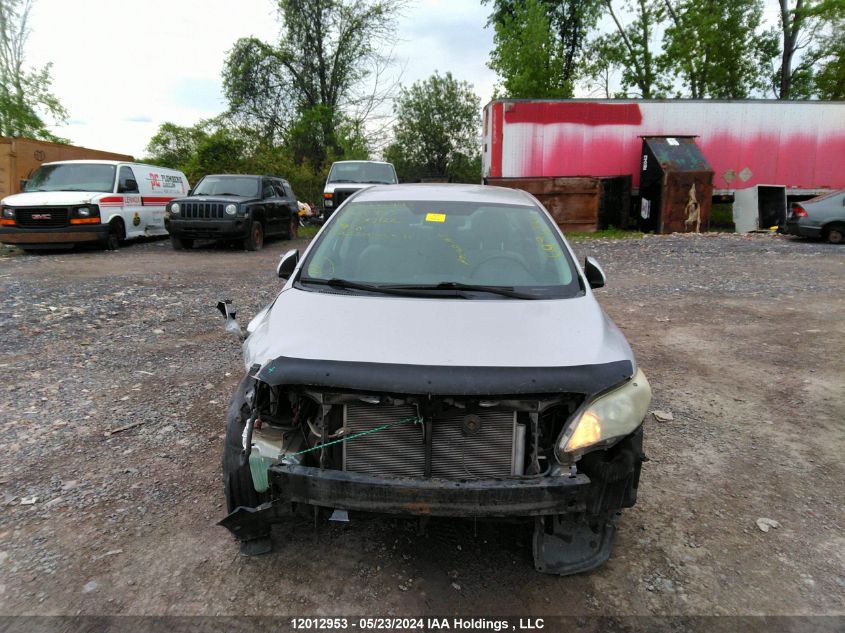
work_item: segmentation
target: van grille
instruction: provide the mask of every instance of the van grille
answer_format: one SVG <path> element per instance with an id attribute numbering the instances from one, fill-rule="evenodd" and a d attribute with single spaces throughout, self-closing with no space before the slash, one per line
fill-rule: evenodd
<path id="1" fill-rule="evenodd" d="M 15 216 L 16 222 L 19 227 L 30 228 L 54 228 L 67 226 L 69 217 L 69 209 L 65 208 L 48 207 L 46 208 L 37 208 L 15 209 Z"/>
<path id="2" fill-rule="evenodd" d="M 224 219 L 225 203 L 188 202 L 180 204 L 182 217 L 186 219 Z"/>
<path id="3" fill-rule="evenodd" d="M 516 412 L 502 409 L 487 409 L 474 412 L 482 422 L 477 433 L 467 435 L 461 430 L 467 412 L 455 409 L 432 421 L 432 477 L 459 479 L 506 477 L 513 474 L 514 439 L 516 432 Z M 344 470 L 375 475 L 425 477 L 425 446 L 423 442 L 423 428 L 421 424 L 407 422 L 343 443 Z M 346 435 L 363 432 L 388 423 L 415 417 L 417 412 L 414 406 L 385 406 L 356 403 L 345 406 Z"/>

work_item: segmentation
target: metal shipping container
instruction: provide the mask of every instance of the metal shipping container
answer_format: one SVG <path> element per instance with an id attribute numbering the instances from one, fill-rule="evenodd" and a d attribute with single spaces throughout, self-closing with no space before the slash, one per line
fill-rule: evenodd
<path id="1" fill-rule="evenodd" d="M 814 193 L 829 189 L 845 188 L 845 102 L 750 100 L 746 101 L 664 100 L 494 100 L 484 108 L 483 173 L 485 181 L 495 178 L 532 178 L 570 176 L 588 176 L 592 177 L 632 175 L 634 190 L 639 188 L 641 138 L 647 136 L 693 136 L 714 172 L 713 195 L 726 194 L 758 184 L 781 184 L 790 188 L 790 193 Z"/>

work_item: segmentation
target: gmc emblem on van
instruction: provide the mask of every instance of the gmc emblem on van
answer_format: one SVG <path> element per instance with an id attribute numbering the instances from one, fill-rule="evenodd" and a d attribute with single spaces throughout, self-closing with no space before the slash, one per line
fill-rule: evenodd
<path id="1" fill-rule="evenodd" d="M 39 214 L 32 214 L 32 216 L 31 216 L 33 220 L 50 220 L 51 218 L 51 214 L 45 213 L 41 213 Z"/>

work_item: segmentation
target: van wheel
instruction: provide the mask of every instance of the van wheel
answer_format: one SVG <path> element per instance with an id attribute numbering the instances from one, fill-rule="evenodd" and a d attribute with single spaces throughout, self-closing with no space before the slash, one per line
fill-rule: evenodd
<path id="1" fill-rule="evenodd" d="M 191 249 L 194 244 L 194 240 L 192 239 L 179 238 L 172 235 L 170 238 L 172 246 L 174 250 L 182 250 Z"/>
<path id="2" fill-rule="evenodd" d="M 113 251 L 118 250 L 120 244 L 125 238 L 125 228 L 121 219 L 110 221 L 109 226 L 109 231 L 106 240 L 105 246 L 107 250 Z"/>
<path id="3" fill-rule="evenodd" d="M 244 249 L 248 251 L 258 251 L 263 247 L 264 241 L 264 231 L 262 223 L 259 221 L 254 221 L 250 227 L 249 236 L 243 241 Z"/>

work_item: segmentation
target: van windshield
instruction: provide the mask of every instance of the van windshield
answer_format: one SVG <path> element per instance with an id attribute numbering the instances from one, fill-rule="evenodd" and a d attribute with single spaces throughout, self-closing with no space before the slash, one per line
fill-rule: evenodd
<path id="1" fill-rule="evenodd" d="M 252 197 L 257 196 L 259 191 L 258 186 L 260 179 L 255 177 L 221 176 L 207 176 L 194 188 L 193 195 L 228 195 L 244 197 Z"/>
<path id="2" fill-rule="evenodd" d="M 114 165 L 82 163 L 60 164 L 44 165 L 36 170 L 30 177 L 25 187 L 24 192 L 49 191 L 113 192 L 116 168 Z"/>
<path id="3" fill-rule="evenodd" d="M 340 162 L 333 164 L 328 179 L 328 183 L 357 183 L 380 184 L 397 184 L 396 174 L 392 165 L 384 163 L 360 162 Z"/>

